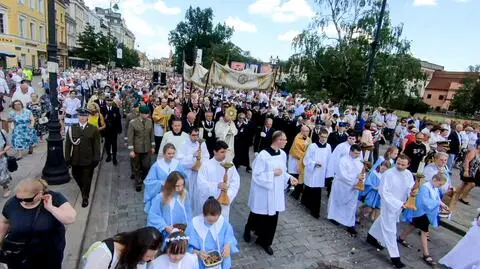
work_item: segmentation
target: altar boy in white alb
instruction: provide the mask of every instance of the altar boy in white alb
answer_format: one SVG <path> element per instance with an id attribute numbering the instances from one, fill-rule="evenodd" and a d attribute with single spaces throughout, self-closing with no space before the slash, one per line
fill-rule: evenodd
<path id="1" fill-rule="evenodd" d="M 305 167 L 305 173 L 304 182 L 305 184 L 301 201 L 310 211 L 311 215 L 316 218 L 320 218 L 320 209 L 322 188 L 325 187 L 325 181 L 327 164 L 332 152 L 331 147 L 327 142 L 328 136 L 328 131 L 324 128 L 322 128 L 319 133 L 319 141 L 309 145 L 305 156 L 303 160 Z"/>
<path id="2" fill-rule="evenodd" d="M 400 215 L 409 196 L 414 194 L 412 190 L 414 183 L 413 174 L 407 169 L 410 163 L 410 159 L 405 154 L 400 154 L 397 159 L 396 166 L 388 170 L 382 175 L 382 179 L 378 189 L 381 199 L 381 208 L 379 216 L 372 225 L 368 233 L 367 242 L 379 249 L 383 249 L 384 246 L 387 247 L 393 265 L 397 268 L 402 268 L 406 266 L 401 262 L 397 242 L 397 224 Z"/>
<path id="3" fill-rule="evenodd" d="M 205 142 L 199 143 L 199 135 L 200 133 L 198 128 L 192 128 L 190 135 L 190 139 L 185 140 L 175 158 L 178 159 L 182 165 L 186 168 L 185 172 L 188 179 L 188 193 L 191 201 L 194 201 L 194 196 L 197 192 L 197 175 L 200 168 L 201 163 L 208 161 L 210 156 Z M 194 216 L 200 215 L 202 210 L 202 209 L 199 205 L 198 209 L 195 203 L 192 204 L 192 211 Z"/>
<path id="4" fill-rule="evenodd" d="M 356 212 L 358 204 L 358 200 L 359 190 L 355 188 L 358 182 L 364 180 L 366 175 L 364 171 L 362 171 L 364 166 L 361 160 L 361 147 L 357 144 L 355 144 L 350 147 L 349 155 L 342 157 L 339 162 L 337 172 L 335 175 L 328 204 L 328 214 L 327 218 L 334 224 L 341 224 L 346 227 L 348 232 L 352 235 L 356 235 L 357 233 L 355 229 Z"/>
<path id="5" fill-rule="evenodd" d="M 194 200 L 195 208 L 201 208 L 210 195 L 218 199 L 223 189 L 227 194 L 230 201 L 230 205 L 222 205 L 222 214 L 228 221 L 230 208 L 238 192 L 240 185 L 240 177 L 234 166 L 227 169 L 227 173 L 228 183 L 224 183 L 223 179 L 225 173 L 225 169 L 223 165 L 227 162 L 233 162 L 233 157 L 229 154 L 227 154 L 228 146 L 224 141 L 218 140 L 216 143 L 214 150 L 214 157 L 202 164 L 197 177 L 197 192 Z"/>

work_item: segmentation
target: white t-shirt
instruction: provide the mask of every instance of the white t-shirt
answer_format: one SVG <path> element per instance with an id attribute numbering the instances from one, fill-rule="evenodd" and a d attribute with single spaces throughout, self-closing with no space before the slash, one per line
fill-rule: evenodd
<path id="1" fill-rule="evenodd" d="M 83 269 L 107 269 L 111 261 L 111 265 L 110 268 L 115 268 L 119 261 L 119 257 L 120 253 L 116 250 L 114 250 L 113 257 L 110 251 L 105 243 L 101 243 L 99 247 L 89 254 L 84 264 Z M 147 263 L 137 264 L 137 269 L 147 269 Z"/>
<path id="2" fill-rule="evenodd" d="M 12 97 L 12 102 L 16 100 L 20 100 L 25 108 L 28 103 L 32 102 L 31 95 L 34 91 L 33 91 L 30 86 L 28 90 L 25 94 L 20 90 L 16 90 Z"/>

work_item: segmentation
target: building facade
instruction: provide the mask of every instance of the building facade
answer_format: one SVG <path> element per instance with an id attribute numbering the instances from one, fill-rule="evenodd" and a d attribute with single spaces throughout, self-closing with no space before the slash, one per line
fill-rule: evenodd
<path id="1" fill-rule="evenodd" d="M 68 29 L 67 28 L 67 12 L 69 5 L 69 0 L 55 0 L 56 28 L 56 33 L 57 47 L 58 51 L 57 51 L 59 66 L 64 68 L 68 66 L 68 50 L 67 43 L 68 39 L 67 34 Z M 34 1 L 36 0 L 29 0 Z"/>
<path id="2" fill-rule="evenodd" d="M 122 43 L 127 47 L 134 50 L 135 44 L 135 37 L 133 33 L 127 27 L 125 21 L 122 17 L 120 13 L 107 9 L 96 7 L 95 12 L 101 19 L 103 24 L 107 27 L 107 33 L 110 32 L 112 36 L 116 38 L 118 43 Z"/>
<path id="3" fill-rule="evenodd" d="M 29 0 L 2 0 L 0 3 L 0 50 L 9 52 L 16 55 L 16 57 L 9 57 L 1 59 L 6 68 L 29 67 L 36 69 L 46 61 L 47 19 L 46 0 L 39 0 L 35 1 Z"/>
<path id="4" fill-rule="evenodd" d="M 474 76 L 479 77 L 478 73 L 466 72 L 455 72 L 439 71 L 435 71 L 433 74 L 431 79 L 425 90 L 423 97 L 423 101 L 429 105 L 432 109 L 439 110 L 443 110 L 448 111 L 452 100 L 457 91 L 461 88 L 463 84 L 463 80 L 468 76 Z"/>

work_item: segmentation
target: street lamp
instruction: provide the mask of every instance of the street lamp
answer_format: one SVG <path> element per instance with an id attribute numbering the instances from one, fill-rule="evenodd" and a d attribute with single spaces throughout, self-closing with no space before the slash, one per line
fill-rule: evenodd
<path id="1" fill-rule="evenodd" d="M 47 159 L 44 167 L 42 171 L 43 178 L 51 185 L 57 185 L 66 183 L 70 181 L 69 171 L 64 158 L 63 145 L 63 139 L 60 133 L 61 127 L 58 117 L 58 110 L 57 81 L 58 64 L 57 53 L 57 48 L 55 20 L 55 0 L 48 0 L 47 13 L 48 11 L 48 46 L 47 44 L 48 62 L 49 82 L 50 98 L 52 106 L 50 113 L 49 121 L 47 125 L 49 133 L 47 140 Z"/>
<path id="2" fill-rule="evenodd" d="M 108 50 L 107 57 L 108 55 L 107 72 L 107 84 L 108 84 L 110 76 L 109 71 L 110 71 L 111 53 L 110 49 L 111 37 L 111 24 L 112 23 L 108 22 Z M 121 1 L 119 0 L 110 0 L 109 5 L 110 3 L 109 10 L 109 15 L 112 16 L 111 13 L 113 12 L 112 9 L 114 10 L 118 10 L 119 9 L 118 4 Z"/>
<path id="3" fill-rule="evenodd" d="M 379 42 L 383 19 L 387 2 L 387 0 L 383 0 L 377 23 L 377 26 L 375 34 L 374 40 L 371 45 L 371 50 L 369 55 L 369 59 L 367 71 L 365 77 L 364 83 L 361 90 L 359 106 L 358 114 L 355 129 L 357 136 L 360 136 L 362 132 L 361 127 L 361 122 L 364 106 L 371 84 L 373 68 L 376 53 Z"/>

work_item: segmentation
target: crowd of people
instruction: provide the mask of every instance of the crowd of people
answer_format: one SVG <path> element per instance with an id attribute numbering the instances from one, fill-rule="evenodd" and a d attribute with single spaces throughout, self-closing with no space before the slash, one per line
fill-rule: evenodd
<path id="1" fill-rule="evenodd" d="M 206 90 L 196 88 L 173 74 L 163 86 L 152 82 L 147 71 L 114 69 L 108 75 L 104 70 L 88 70 L 67 70 L 59 75 L 58 86 L 62 132 L 65 137 L 65 159 L 82 194 L 82 207 L 88 207 L 93 172 L 101 160 L 100 148 L 104 147 L 105 161 L 117 166 L 118 136 L 122 135 L 130 157 L 132 190 L 143 193 L 143 207 L 147 217 L 146 228 L 119 234 L 93 244 L 81 259 L 85 269 L 126 268 L 232 268 L 232 255 L 240 251 L 230 223 L 230 211 L 241 185 L 249 181 L 241 180 L 237 169 L 245 169 L 251 176 L 248 204 L 250 211 L 242 238 L 249 243 L 254 235 L 257 243 L 269 256 L 274 254 L 272 247 L 279 215 L 285 208 L 286 193 L 301 203 L 314 218 L 320 218 L 322 199 L 328 201 L 326 216 L 334 225 L 342 226 L 351 236 L 357 236 L 356 226 L 363 222 L 372 222 L 366 241 L 378 249 L 386 248 L 395 268 L 404 268 L 397 245 L 411 247 L 406 239 L 414 230 L 420 230 L 423 259 L 429 266 L 438 263 L 429 253 L 429 227 L 438 227 L 439 218 L 455 215 L 456 201 L 469 205 L 469 192 L 480 183 L 480 153 L 479 126 L 468 122 L 436 122 L 414 116 L 400 117 L 392 110 L 381 108 L 367 108 L 360 116 L 356 106 L 326 102 L 314 103 L 299 95 L 239 90 L 211 87 Z M 0 78 L 0 93 L 3 87 L 4 105 L 9 101 L 13 107 L 4 121 L 14 123 L 11 146 L 18 151 L 31 152 L 34 146 L 45 138 L 45 128 L 51 108 L 48 92 L 39 97 L 24 78 L 9 86 L 20 71 Z M 29 180 L 17 186 L 16 195 L 9 200 L 3 211 L 2 235 L 16 234 L 11 228 L 12 208 L 16 203 L 27 209 L 30 216 L 23 224 L 38 223 L 36 209 L 43 202 L 43 208 L 52 214 L 52 230 L 74 221 L 75 212 L 62 195 L 49 192 L 41 180 Z M 478 239 L 479 221 L 458 245 L 439 262 L 454 268 L 468 268 L 473 263 L 480 263 L 473 250 L 461 246 L 473 237 Z M 63 258 L 64 231 L 56 233 L 61 251 L 36 252 L 31 258 L 13 262 L 31 264 L 51 255 L 51 268 L 60 268 L 58 261 Z M 453 186 L 452 169 L 460 167 L 461 186 Z M 408 224 L 407 229 L 397 233 L 397 222 L 399 218 Z M 10 145 L 3 134 L 3 157 Z M 9 190 L 9 183 L 2 184 L 2 171 L 0 166 L 0 185 Z M 472 254 L 466 259 L 465 251 Z"/>

